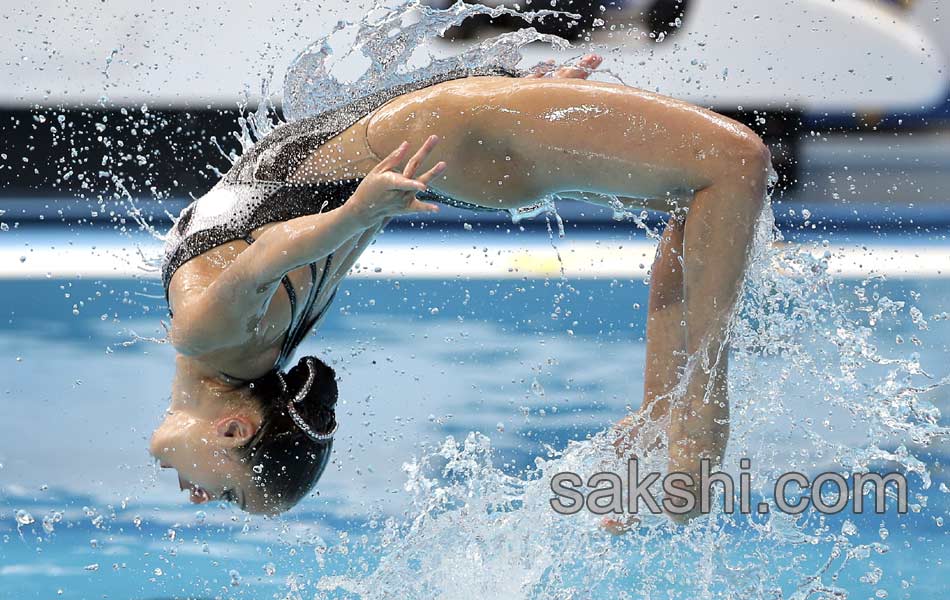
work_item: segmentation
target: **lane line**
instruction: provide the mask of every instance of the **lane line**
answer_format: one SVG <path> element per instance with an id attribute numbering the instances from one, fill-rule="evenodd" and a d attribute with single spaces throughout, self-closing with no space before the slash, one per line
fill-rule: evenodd
<path id="1" fill-rule="evenodd" d="M 411 245 L 389 241 L 377 243 L 366 252 L 351 272 L 351 276 L 370 278 L 428 278 L 432 279 L 471 278 L 538 278 L 559 277 L 562 269 L 566 277 L 573 279 L 634 278 L 648 277 L 656 245 L 647 241 L 559 241 L 556 250 L 544 242 L 513 246 L 476 239 L 474 244 L 436 242 L 431 244 Z M 148 265 L 142 257 L 158 258 L 161 246 L 153 244 L 141 247 L 141 255 L 134 245 L 99 244 L 95 246 L 72 245 L 66 248 L 49 247 L 45 248 L 0 246 L 0 279 L 73 278 L 129 278 L 158 279 L 157 267 Z M 828 247 L 802 246 L 802 250 L 820 258 L 827 252 L 828 272 L 844 278 L 865 277 L 874 274 L 897 278 L 941 278 L 950 276 L 950 245 L 865 245 L 854 244 Z"/>

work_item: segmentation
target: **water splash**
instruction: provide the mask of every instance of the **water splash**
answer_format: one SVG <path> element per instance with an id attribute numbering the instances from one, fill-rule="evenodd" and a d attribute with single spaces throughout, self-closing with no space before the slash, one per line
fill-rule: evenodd
<path id="1" fill-rule="evenodd" d="M 884 541 L 866 542 L 851 517 L 837 524 L 816 514 L 792 516 L 774 510 L 767 516 L 716 513 L 680 527 L 659 516 L 646 515 L 636 529 L 619 538 L 608 535 L 592 515 L 561 516 L 551 509 L 549 481 L 553 473 L 570 471 L 586 477 L 601 470 L 625 474 L 625 464 L 614 450 L 610 428 L 587 440 L 570 442 L 563 452 L 552 448 L 529 469 L 515 474 L 496 464 L 490 438 L 474 432 L 461 441 L 451 437 L 406 466 L 405 490 L 413 500 L 406 518 L 389 518 L 370 544 L 379 562 L 348 574 L 317 577 L 319 590 L 344 590 L 363 597 L 516 598 L 627 597 L 846 598 L 850 592 L 839 581 L 846 569 L 867 570 L 861 580 L 872 585 L 883 576 L 873 558 L 890 550 Z M 886 466 L 909 475 L 919 489 L 930 488 L 930 473 L 916 453 L 950 433 L 927 395 L 950 380 L 931 378 L 916 357 L 887 356 L 871 342 L 875 327 L 890 327 L 901 314 L 921 322 L 901 303 L 883 296 L 872 299 L 877 279 L 871 278 L 855 288 L 851 297 L 835 294 L 840 287 L 828 271 L 827 257 L 811 248 L 785 244 L 768 208 L 761 216 L 742 297 L 730 330 L 731 349 L 730 384 L 732 438 L 723 464 L 728 471 L 742 457 L 753 457 L 754 501 L 770 501 L 770 485 L 781 472 L 834 470 L 848 475 Z M 650 452 L 640 444 L 641 471 L 665 471 L 665 452 Z M 859 439 L 833 435 L 834 430 L 852 424 Z M 816 403 L 814 410 L 802 410 L 801 402 Z M 655 425 L 661 436 L 664 422 Z"/>
<path id="2" fill-rule="evenodd" d="M 283 111 L 287 120 L 294 120 L 333 109 L 371 92 L 461 67 L 496 65 L 515 69 L 522 59 L 519 49 L 535 41 L 547 43 L 557 49 L 569 48 L 570 44 L 562 38 L 538 32 L 531 27 L 489 38 L 454 56 L 437 58 L 428 47 L 429 42 L 470 17 L 477 15 L 516 15 L 530 23 L 552 17 L 581 18 L 574 14 L 556 10 L 518 12 L 502 6 L 493 8 L 479 4 L 468 4 L 458 1 L 446 9 L 429 8 L 418 0 L 394 0 L 379 3 L 358 22 L 340 21 L 328 36 L 311 44 L 294 59 L 284 78 Z M 345 50 L 338 55 L 334 50 L 334 45 Z"/>

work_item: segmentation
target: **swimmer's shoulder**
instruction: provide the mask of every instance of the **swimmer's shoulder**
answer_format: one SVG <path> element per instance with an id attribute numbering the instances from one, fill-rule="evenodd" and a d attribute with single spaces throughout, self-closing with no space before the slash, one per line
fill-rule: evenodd
<path id="1" fill-rule="evenodd" d="M 249 246 L 242 240 L 235 240 L 212 248 L 182 264 L 171 277 L 168 290 L 168 303 L 172 317 L 168 337 L 170 343 L 180 354 L 196 358 L 217 366 L 217 360 L 208 361 L 209 354 L 214 355 L 215 344 L 209 345 L 223 326 L 218 320 L 224 313 L 219 306 L 212 304 L 214 300 L 206 292 L 241 252 Z M 240 372 L 236 369 L 218 369 L 231 373 Z"/>
<path id="2" fill-rule="evenodd" d="M 168 295 L 169 307 L 173 316 L 172 324 L 185 322 L 201 295 L 248 245 L 242 240 L 234 240 L 212 248 L 184 263 L 176 269 L 169 282 Z"/>

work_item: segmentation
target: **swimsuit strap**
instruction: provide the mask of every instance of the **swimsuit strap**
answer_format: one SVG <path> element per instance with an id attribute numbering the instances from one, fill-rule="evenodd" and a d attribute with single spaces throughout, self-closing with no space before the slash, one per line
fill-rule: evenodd
<path id="1" fill-rule="evenodd" d="M 290 359 L 297 346 L 301 343 L 309 331 L 322 315 L 333 301 L 332 296 L 315 319 L 305 321 L 306 317 L 311 313 L 328 279 L 333 257 L 332 253 L 326 257 L 322 274 L 318 283 L 316 263 L 310 263 L 310 270 L 312 279 L 310 292 L 301 314 L 301 319 L 288 332 L 281 350 L 277 366 L 281 367 Z"/>

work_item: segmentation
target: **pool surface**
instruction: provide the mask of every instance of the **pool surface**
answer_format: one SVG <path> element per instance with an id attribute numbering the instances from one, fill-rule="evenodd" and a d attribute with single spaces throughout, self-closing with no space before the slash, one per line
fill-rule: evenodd
<path id="1" fill-rule="evenodd" d="M 802 519 L 711 516 L 684 533 L 664 523 L 616 538 L 605 534 L 589 516 L 556 516 L 547 506 L 541 473 L 552 465 L 591 467 L 592 437 L 640 403 L 647 294 L 644 275 L 652 257 L 651 242 L 642 235 L 604 235 L 612 245 L 647 254 L 624 267 L 632 276 L 559 277 L 545 261 L 571 241 L 596 243 L 596 237 L 503 236 L 460 231 L 437 243 L 471 247 L 472 275 L 417 278 L 366 266 L 360 277 L 347 280 L 324 327 L 299 350 L 326 358 L 341 376 L 340 428 L 331 464 L 314 494 L 282 518 L 250 517 L 227 505 L 190 506 L 173 473 L 156 468 L 145 446 L 167 403 L 173 366 L 171 346 L 154 341 L 163 337 L 164 302 L 159 283 L 147 273 L 138 278 L 41 276 L 4 279 L 0 331 L 5 416 L 0 427 L 0 596 L 12 598 L 314 598 L 384 597 L 453 598 L 717 597 L 826 598 L 843 589 L 856 598 L 943 598 L 947 579 L 947 443 L 923 448 L 893 435 L 889 453 L 906 446 L 925 464 L 934 483 L 925 490 L 920 475 L 910 475 L 912 510 L 907 514 L 807 515 Z M 764 352 L 735 361 L 737 422 L 726 466 L 747 455 L 775 470 L 790 466 L 815 473 L 839 464 L 841 447 L 861 446 L 875 422 L 857 414 L 911 375 L 888 376 L 889 364 L 866 364 L 848 377 L 838 366 L 806 382 L 804 363 L 781 383 L 782 408 L 769 409 L 769 390 L 795 355 L 822 363 L 858 364 L 862 356 L 841 359 L 850 343 L 884 354 L 915 357 L 934 382 L 946 375 L 950 280 L 937 268 L 925 275 L 869 279 L 838 275 L 829 291 L 858 322 L 874 312 L 855 300 L 855 289 L 866 295 L 906 301 L 904 308 L 882 311 L 874 327 L 815 338 L 793 320 L 808 311 L 788 307 L 784 328 L 769 328 L 767 314 L 747 318 L 747 330 L 784 338 L 785 355 Z M 1 249 L 4 256 L 69 242 L 67 233 L 22 232 Z M 527 246 L 537 251 L 518 271 L 496 279 L 477 272 L 500 255 Z M 440 246 L 414 233 L 384 235 L 384 243 L 409 248 L 423 262 Z M 828 394 L 836 388 L 867 390 L 847 414 Z M 852 246 L 885 249 L 907 241 L 851 237 Z M 923 393 L 938 408 L 948 408 L 946 387 Z M 939 261 L 949 247 L 933 238 L 923 242 Z M 829 360 L 827 340 L 841 338 L 841 346 Z"/>

